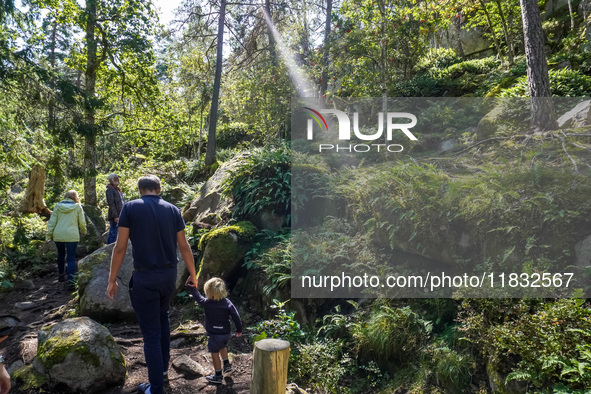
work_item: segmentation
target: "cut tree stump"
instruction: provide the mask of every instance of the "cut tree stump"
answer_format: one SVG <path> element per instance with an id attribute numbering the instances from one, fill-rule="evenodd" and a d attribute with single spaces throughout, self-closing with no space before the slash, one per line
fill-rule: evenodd
<path id="1" fill-rule="evenodd" d="M 278 339 L 264 339 L 254 343 L 254 350 L 251 385 L 251 394 L 286 394 L 288 363 L 290 352 L 290 342 Z"/>
<path id="2" fill-rule="evenodd" d="M 25 213 L 35 213 L 48 218 L 51 216 L 51 212 L 46 205 L 44 200 L 45 182 L 46 176 L 45 171 L 41 166 L 36 164 L 32 169 L 29 177 L 29 181 L 25 193 L 25 195 L 19 206 L 19 211 Z"/>

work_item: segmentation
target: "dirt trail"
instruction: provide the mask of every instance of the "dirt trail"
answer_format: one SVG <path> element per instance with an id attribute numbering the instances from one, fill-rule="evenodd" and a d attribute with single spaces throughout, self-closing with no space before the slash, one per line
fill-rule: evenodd
<path id="1" fill-rule="evenodd" d="M 62 283 L 58 283 L 53 266 L 48 266 L 46 271 L 37 278 L 17 284 L 11 292 L 1 294 L 0 303 L 0 314 L 14 314 L 22 320 L 21 326 L 16 329 L 7 340 L 0 344 L 0 354 L 4 354 L 8 367 L 20 360 L 27 364 L 33 361 L 37 348 L 37 332 L 45 325 L 68 318 L 75 306 L 74 295 L 70 292 L 63 289 Z M 228 348 L 233 367 L 233 371 L 224 377 L 224 384 L 220 386 L 208 384 L 204 377 L 185 376 L 171 365 L 169 369 L 169 383 L 166 389 L 166 393 L 248 393 L 251 373 L 252 345 L 244 338 L 231 338 Z M 110 389 L 105 394 L 135 393 L 139 384 L 147 381 L 147 370 L 143 354 L 143 343 L 141 334 L 137 323 L 118 323 L 106 325 L 119 345 L 127 363 L 127 377 L 124 385 Z M 201 325 L 193 327 L 200 329 L 175 335 L 173 330 L 173 340 L 177 338 L 178 348 L 171 349 L 171 361 L 180 356 L 187 355 L 203 366 L 208 373 L 213 370 Z M 172 330 L 178 327 L 184 313 L 185 319 L 188 311 L 181 305 L 172 305 L 170 313 Z M 24 391 L 15 387 L 9 392 L 31 394 L 37 391 Z M 25 302 L 30 309 L 20 310 L 14 304 Z M 54 389 L 52 393 L 59 394 Z"/>

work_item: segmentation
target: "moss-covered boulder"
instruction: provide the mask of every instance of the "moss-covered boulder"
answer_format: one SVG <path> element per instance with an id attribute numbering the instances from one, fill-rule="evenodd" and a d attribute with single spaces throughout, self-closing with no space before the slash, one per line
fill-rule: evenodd
<path id="1" fill-rule="evenodd" d="M 205 281 L 212 277 L 219 277 L 226 280 L 240 267 L 240 263 L 248 250 L 251 242 L 258 230 L 251 222 L 245 221 L 228 226 L 215 229 L 202 236 L 199 242 L 199 248 L 203 253 L 203 257 L 201 263 L 199 279 L 200 285 L 204 285 Z"/>
<path id="2" fill-rule="evenodd" d="M 123 354 L 108 330 L 103 326 L 86 317 L 80 317 L 63 321 L 51 326 L 45 327 L 38 333 L 38 345 L 37 354 L 33 364 L 34 369 L 40 374 L 45 376 L 51 386 L 64 385 L 74 392 L 93 393 L 99 393 L 110 387 L 123 384 L 126 376 L 126 364 Z"/>
<path id="3" fill-rule="evenodd" d="M 480 120 L 477 127 L 476 140 L 483 140 L 494 136 L 498 129 L 501 122 L 506 116 L 505 109 L 501 106 L 496 106 Z"/>
<path id="4" fill-rule="evenodd" d="M 118 293 L 113 302 L 106 297 L 106 290 L 109 276 L 111 255 L 115 244 L 106 245 L 78 262 L 79 271 L 78 278 L 78 289 L 81 314 L 103 322 L 135 320 L 135 315 L 131 303 L 128 285 L 133 273 L 133 259 L 131 242 L 130 241 L 118 276 Z M 189 275 L 181 255 L 177 251 L 179 260 L 177 267 L 177 289 L 184 288 L 184 279 Z"/>

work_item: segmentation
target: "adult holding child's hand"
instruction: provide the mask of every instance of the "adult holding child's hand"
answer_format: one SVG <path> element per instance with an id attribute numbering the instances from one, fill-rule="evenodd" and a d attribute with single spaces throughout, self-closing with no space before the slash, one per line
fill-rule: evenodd
<path id="1" fill-rule="evenodd" d="M 185 224 L 177 207 L 165 201 L 160 197 L 161 185 L 158 177 L 150 175 L 138 179 L 138 188 L 142 198 L 128 202 L 123 206 L 118 222 L 118 234 L 111 258 L 111 266 L 106 294 L 109 299 L 114 300 L 118 292 L 117 277 L 126 254 L 128 239 L 132 242 L 134 271 L 129 284 L 130 299 L 138 320 L 144 342 L 144 352 L 148 371 L 149 383 L 141 383 L 138 388 L 140 393 L 155 394 L 164 394 L 164 381 L 167 376 L 170 357 L 170 325 L 168 316 L 170 300 L 176 289 L 177 267 L 177 245 L 190 275 L 188 281 L 197 284 L 193 254 L 185 235 Z"/>

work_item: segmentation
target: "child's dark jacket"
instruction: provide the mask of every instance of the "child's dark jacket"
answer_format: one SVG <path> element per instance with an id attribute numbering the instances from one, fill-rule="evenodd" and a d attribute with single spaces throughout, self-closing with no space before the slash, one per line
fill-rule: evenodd
<path id="1" fill-rule="evenodd" d="M 219 335 L 222 334 L 228 334 L 231 332 L 230 317 L 232 318 L 236 327 L 236 332 L 241 333 L 242 331 L 242 323 L 236 308 L 230 300 L 226 298 L 216 301 L 207 298 L 202 295 L 201 294 L 196 287 L 186 286 L 187 291 L 192 295 L 196 302 L 203 306 L 205 314 L 205 328 L 207 333 Z"/>

